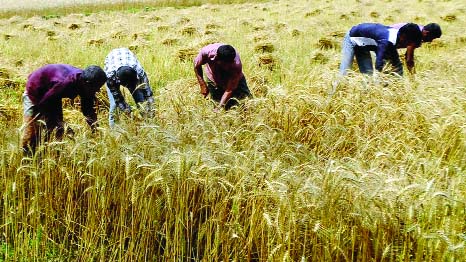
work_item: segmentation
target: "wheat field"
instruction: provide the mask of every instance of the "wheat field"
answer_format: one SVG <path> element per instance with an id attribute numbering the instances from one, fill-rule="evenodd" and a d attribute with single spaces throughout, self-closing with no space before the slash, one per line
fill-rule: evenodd
<path id="1" fill-rule="evenodd" d="M 466 56 L 466 4 L 462 1 L 318 1 L 290 0 L 227 4 L 213 3 L 158 6 L 149 2 L 135 8 L 122 3 L 119 9 L 96 8 L 91 12 L 72 5 L 65 13 L 53 13 L 53 8 L 2 16 L 0 20 L 0 186 L 0 261 L 466 261 L 466 253 Z M 104 87 L 98 95 L 99 132 L 92 135 L 79 110 L 79 100 L 64 100 L 65 121 L 76 131 L 75 137 L 42 145 L 34 158 L 23 157 L 19 145 L 22 128 L 21 96 L 29 73 L 46 63 L 66 63 L 81 67 L 93 64 L 102 66 L 107 52 L 116 47 L 128 47 L 135 53 L 148 74 L 156 97 L 157 115 L 154 119 L 122 119 L 118 128 L 110 130 L 107 123 L 108 103 Z M 397 23 L 409 21 L 422 24 L 437 22 L 442 26 L 443 36 L 415 51 L 417 74 L 401 77 L 380 74 L 375 78 L 364 77 L 357 73 L 351 74 L 334 89 L 332 85 L 338 71 L 342 38 L 350 27 L 361 22 Z M 193 59 L 201 47 L 212 42 L 231 43 L 241 55 L 245 75 L 254 97 L 235 110 L 215 113 L 213 101 L 202 97 L 194 75 Z"/>

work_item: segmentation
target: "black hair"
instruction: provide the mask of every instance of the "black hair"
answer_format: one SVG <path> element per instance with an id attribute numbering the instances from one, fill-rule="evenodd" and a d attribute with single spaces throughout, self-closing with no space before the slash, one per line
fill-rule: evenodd
<path id="1" fill-rule="evenodd" d="M 81 77 L 84 81 L 89 83 L 94 86 L 101 86 L 106 82 L 107 78 L 106 74 L 105 73 L 100 66 L 92 65 L 84 69 L 81 75 Z"/>
<path id="2" fill-rule="evenodd" d="M 234 48 L 230 45 L 221 45 L 217 50 L 217 58 L 222 61 L 228 62 L 232 62 L 236 56 L 236 52 Z"/>
<path id="3" fill-rule="evenodd" d="M 425 25 L 423 29 L 424 30 L 429 32 L 429 38 L 433 40 L 433 39 L 438 38 L 440 38 L 442 34 L 442 32 L 439 24 L 435 23 L 430 23 L 426 25 Z"/>
<path id="4" fill-rule="evenodd" d="M 129 85 L 135 85 L 137 82 L 137 74 L 136 70 L 131 67 L 127 66 L 122 66 L 117 70 L 116 75 L 117 77 L 120 82 L 120 84 L 127 87 Z"/>
<path id="5" fill-rule="evenodd" d="M 406 41 L 410 43 L 414 43 L 416 46 L 420 46 L 422 41 L 422 33 L 418 25 L 413 23 L 407 23 L 406 25 L 402 26 L 399 30 L 398 35 L 405 35 L 406 39 Z"/>

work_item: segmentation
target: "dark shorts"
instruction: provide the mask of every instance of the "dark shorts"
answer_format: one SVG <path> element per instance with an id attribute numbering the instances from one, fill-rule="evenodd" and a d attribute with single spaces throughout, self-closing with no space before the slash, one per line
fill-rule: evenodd
<path id="1" fill-rule="evenodd" d="M 252 97 L 246 81 L 245 77 L 243 76 L 240 80 L 237 87 L 233 92 L 233 94 L 229 101 L 225 104 L 225 109 L 227 110 L 234 106 L 239 105 L 238 101 L 248 97 Z M 225 91 L 222 87 L 217 87 L 214 82 L 209 79 L 207 79 L 207 85 L 211 98 L 215 101 L 219 103 Z"/>

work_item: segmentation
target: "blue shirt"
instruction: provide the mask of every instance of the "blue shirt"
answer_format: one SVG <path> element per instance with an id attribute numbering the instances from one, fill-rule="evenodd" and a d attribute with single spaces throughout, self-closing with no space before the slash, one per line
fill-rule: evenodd
<path id="1" fill-rule="evenodd" d="M 376 58 L 375 67 L 378 71 L 382 71 L 385 61 L 386 60 L 390 60 L 393 65 L 401 64 L 396 47 L 398 33 L 398 29 L 375 23 L 362 23 L 351 28 L 349 33 L 352 42 L 355 47 L 361 50 L 376 51 Z"/>

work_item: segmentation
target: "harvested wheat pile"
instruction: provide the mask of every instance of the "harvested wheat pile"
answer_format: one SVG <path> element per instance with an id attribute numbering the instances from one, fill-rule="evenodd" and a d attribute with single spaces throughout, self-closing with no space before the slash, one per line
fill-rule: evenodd
<path id="1" fill-rule="evenodd" d="M 169 46 L 174 45 L 179 43 L 180 39 L 176 38 L 166 38 L 164 39 L 160 42 L 164 45 L 165 45 Z"/>
<path id="2" fill-rule="evenodd" d="M 277 60 L 273 55 L 269 53 L 265 53 L 258 56 L 258 63 L 259 67 L 265 68 L 271 70 L 273 70 L 277 65 Z"/>
<path id="3" fill-rule="evenodd" d="M 265 53 L 270 53 L 274 51 L 275 49 L 274 45 L 272 43 L 268 42 L 261 42 L 263 43 L 258 43 L 254 48 L 254 49 L 256 52 Z"/>
<path id="4" fill-rule="evenodd" d="M 372 11 L 372 13 L 371 11 L 369 15 L 373 18 L 377 18 L 381 16 L 380 15 L 378 12 L 374 11 Z"/>
<path id="5" fill-rule="evenodd" d="M 442 20 L 448 22 L 452 22 L 456 20 L 457 20 L 457 16 L 454 14 L 448 14 L 446 15 L 441 17 Z"/>
<path id="6" fill-rule="evenodd" d="M 192 48 L 186 48 L 180 49 L 176 52 L 176 56 L 182 61 L 186 61 L 193 60 L 196 55 L 198 54 L 199 50 L 191 47 Z"/>
<path id="7" fill-rule="evenodd" d="M 276 31 L 280 31 L 285 29 L 289 26 L 285 23 L 275 23 L 273 26 L 275 30 Z"/>
<path id="8" fill-rule="evenodd" d="M 9 40 L 14 37 L 15 37 L 15 35 L 9 34 L 3 34 L 3 36 L 4 40 L 8 41 Z"/>
<path id="9" fill-rule="evenodd" d="M 132 34 L 132 36 L 131 36 L 133 40 L 141 39 L 146 40 L 148 40 L 150 37 L 151 33 L 148 31 L 144 31 L 140 32 L 137 32 Z"/>
<path id="10" fill-rule="evenodd" d="M 269 40 L 269 34 L 261 33 L 257 34 L 255 34 L 252 38 L 253 41 L 257 43 L 258 42 L 265 42 Z"/>
<path id="11" fill-rule="evenodd" d="M 346 32 L 347 31 L 334 31 L 330 33 L 330 36 L 337 38 L 341 38 L 341 39 L 345 36 Z"/>
<path id="12" fill-rule="evenodd" d="M 214 23 L 210 23 L 205 25 L 205 29 L 209 30 L 214 29 L 218 29 L 222 28 L 222 26 Z"/>
<path id="13" fill-rule="evenodd" d="M 88 46 L 89 45 L 100 46 L 104 43 L 104 39 L 103 38 L 99 38 L 97 39 L 91 39 L 87 41 Z"/>
<path id="14" fill-rule="evenodd" d="M 339 43 L 333 39 L 327 38 L 328 37 L 323 37 L 318 40 L 317 45 L 319 48 L 325 50 L 330 49 L 334 49 L 338 47 Z"/>
<path id="15" fill-rule="evenodd" d="M 0 120 L 6 122 L 15 121 L 15 120 L 20 118 L 20 115 L 22 111 L 20 110 L 19 106 L 6 105 L 0 104 Z"/>
<path id="16" fill-rule="evenodd" d="M 466 43 L 466 37 L 457 37 L 455 40 L 456 42 L 461 43 Z"/>
<path id="17" fill-rule="evenodd" d="M 329 58 L 323 53 L 319 51 L 315 51 L 311 56 L 311 60 L 313 63 L 324 64 L 328 62 L 329 60 Z"/>
<path id="18" fill-rule="evenodd" d="M 198 33 L 198 29 L 192 26 L 185 26 L 187 27 L 183 27 L 180 31 L 180 32 L 182 35 L 186 35 L 191 36 Z"/>
<path id="19" fill-rule="evenodd" d="M 393 23 L 395 22 L 395 18 L 394 20 L 393 16 L 389 16 L 391 15 L 388 16 L 384 18 L 384 23 L 389 24 Z"/>
<path id="20" fill-rule="evenodd" d="M 340 20 L 345 20 L 345 21 L 350 19 L 350 17 L 346 14 L 341 14 L 339 17 Z"/>
<path id="21" fill-rule="evenodd" d="M 82 26 L 76 23 L 72 23 L 68 25 L 67 28 L 71 30 L 75 30 L 80 28 Z"/>
<path id="22" fill-rule="evenodd" d="M 119 31 L 111 31 L 109 34 L 110 38 L 115 39 L 121 39 L 125 38 L 128 34 L 128 32 L 121 30 L 117 30 Z"/>
<path id="23" fill-rule="evenodd" d="M 181 17 L 176 23 L 176 24 L 181 25 L 183 25 L 188 23 L 192 20 L 189 18 L 185 17 Z"/>
<path id="24" fill-rule="evenodd" d="M 149 15 L 151 16 L 146 16 L 145 19 L 152 22 L 158 22 L 163 20 L 160 16 L 154 15 Z"/>
<path id="25" fill-rule="evenodd" d="M 293 29 L 291 32 L 291 34 L 294 38 L 295 37 L 302 35 L 303 32 L 302 31 L 297 29 Z"/>
<path id="26" fill-rule="evenodd" d="M 5 68 L 0 68 L 0 79 L 9 79 L 11 75 L 11 73 L 9 69 Z"/>
<path id="27" fill-rule="evenodd" d="M 214 30 L 205 30 L 204 33 L 204 35 L 217 35 L 218 33 L 218 31 Z"/>
<path id="28" fill-rule="evenodd" d="M 5 88 L 20 89 L 23 85 L 24 87 L 24 81 L 17 77 L 11 68 L 0 68 L 0 88 Z"/>
<path id="29" fill-rule="evenodd" d="M 305 15 L 303 15 L 307 18 L 308 17 L 316 16 L 322 13 L 323 11 L 320 9 L 316 9 L 310 12 L 305 13 Z"/>
<path id="30" fill-rule="evenodd" d="M 139 50 L 141 48 L 149 46 L 149 42 L 145 40 L 141 39 L 136 39 L 138 40 L 133 41 L 128 47 L 130 50 L 135 51 Z"/>
<path id="31" fill-rule="evenodd" d="M 46 36 L 51 37 L 58 35 L 56 34 L 58 33 L 52 30 L 47 30 L 46 32 Z"/>
<path id="32" fill-rule="evenodd" d="M 38 29 L 32 24 L 28 23 L 24 23 L 23 25 L 22 23 L 22 28 L 28 30 L 34 31 Z"/>
<path id="33" fill-rule="evenodd" d="M 155 28 L 159 31 L 169 31 L 170 28 L 172 28 L 168 25 L 160 25 Z"/>
<path id="34" fill-rule="evenodd" d="M 267 27 L 264 25 L 253 25 L 252 28 L 254 31 L 261 31 L 265 29 Z"/>

